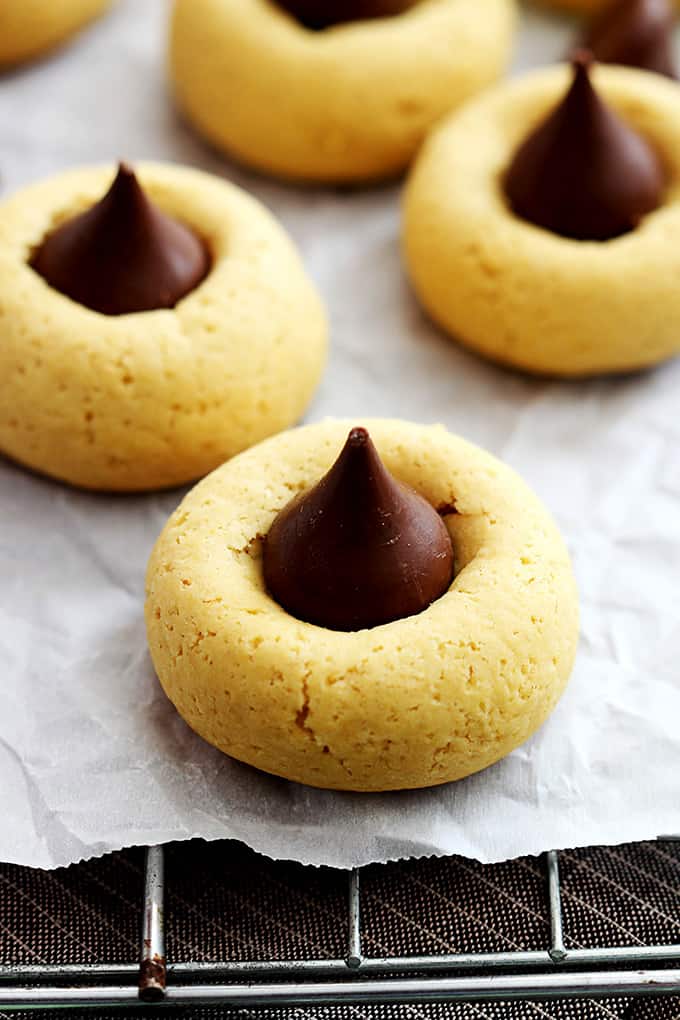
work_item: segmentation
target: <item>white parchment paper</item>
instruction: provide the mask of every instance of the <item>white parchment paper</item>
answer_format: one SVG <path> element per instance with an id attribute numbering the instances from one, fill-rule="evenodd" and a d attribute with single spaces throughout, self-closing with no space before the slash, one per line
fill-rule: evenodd
<path id="1" fill-rule="evenodd" d="M 54 867 L 127 845 L 201 836 L 238 838 L 270 856 L 344 867 L 409 855 L 460 853 L 489 862 L 554 847 L 620 842 L 680 831 L 680 426 L 680 363 L 628 379 L 571 384 L 537 382 L 498 369 L 455 347 L 426 322 L 409 291 L 399 260 L 397 187 L 350 193 L 289 188 L 240 171 L 210 151 L 178 120 L 167 98 L 163 72 L 165 5 L 158 0 L 127 0 L 69 48 L 50 59 L 0 78 L 0 177 L 3 193 L 69 165 L 103 160 L 158 158 L 193 164 L 230 177 L 254 191 L 280 216 L 296 239 L 331 311 L 334 349 L 324 384 L 308 417 L 394 415 L 418 421 L 438 421 L 492 450 L 522 472 L 550 506 L 567 536 L 579 579 L 583 608 L 583 639 L 573 682 L 553 717 L 535 738 L 503 762 L 465 782 L 414 794 L 360 795 L 315 791 L 258 773 L 219 754 L 190 732 L 161 693 L 149 663 L 141 613 L 145 564 L 154 539 L 182 493 L 118 498 L 80 494 L 0 461 L 0 860 Z M 570 27 L 563 21 L 526 13 L 516 66 L 551 61 L 564 53 Z"/>

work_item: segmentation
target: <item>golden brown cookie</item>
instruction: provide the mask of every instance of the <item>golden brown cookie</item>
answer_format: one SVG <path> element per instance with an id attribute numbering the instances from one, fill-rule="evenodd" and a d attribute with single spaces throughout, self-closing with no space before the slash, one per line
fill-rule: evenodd
<path id="1" fill-rule="evenodd" d="M 163 688 L 191 728 L 223 751 L 262 770 L 313 786 L 368 791 L 423 787 L 459 779 L 491 764 L 525 741 L 550 714 L 566 684 L 573 665 L 578 629 L 577 597 L 568 555 L 557 528 L 542 504 L 514 472 L 485 452 L 441 428 L 377 419 L 366 423 L 386 466 L 396 478 L 410 485 L 441 512 L 453 540 L 457 573 L 448 591 L 419 615 L 347 634 L 302 622 L 288 614 L 266 591 L 262 568 L 263 538 L 290 497 L 313 486 L 335 460 L 353 422 L 329 422 L 284 433 L 233 459 L 198 485 L 173 514 L 155 546 L 148 568 L 146 616 L 151 655 Z"/>
<path id="2" fill-rule="evenodd" d="M 257 201 L 230 183 L 196 170 L 150 163 L 139 166 L 139 176 L 147 193 L 163 211 L 190 227 L 207 245 L 212 257 L 208 276 L 174 307 L 121 315 L 99 314 L 54 289 L 28 264 L 37 247 L 55 226 L 91 206 L 104 194 L 114 174 L 112 167 L 70 171 L 19 192 L 0 207 L 0 450 L 16 460 L 49 475 L 87 488 L 126 491 L 164 488 L 203 476 L 230 456 L 298 421 L 313 394 L 325 361 L 327 328 L 321 303 L 290 240 L 275 220 Z"/>
<path id="3" fill-rule="evenodd" d="M 457 340 L 495 360 L 533 372 L 567 376 L 630 371 L 662 361 L 680 351 L 680 287 L 680 85 L 657 74 L 609 66 L 596 68 L 593 80 L 606 102 L 659 153 L 669 181 L 661 206 L 646 216 L 634 230 L 608 241 L 575 241 L 535 226 L 511 212 L 502 182 L 520 144 L 557 104 L 568 89 L 570 73 L 564 66 L 534 72 L 493 89 L 445 121 L 425 144 L 407 187 L 404 209 L 404 253 L 415 290 L 432 317 Z"/>

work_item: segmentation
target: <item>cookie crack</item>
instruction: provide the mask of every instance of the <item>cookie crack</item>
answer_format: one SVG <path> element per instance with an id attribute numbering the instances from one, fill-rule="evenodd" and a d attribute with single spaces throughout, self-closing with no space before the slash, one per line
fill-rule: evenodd
<path id="1" fill-rule="evenodd" d="M 309 674 L 307 671 L 302 678 L 302 692 L 303 702 L 301 707 L 296 714 L 295 723 L 309 738 L 316 742 L 316 736 L 312 727 L 307 725 L 307 720 L 310 712 L 309 679 Z"/>
<path id="2" fill-rule="evenodd" d="M 314 729 L 308 722 L 311 709 L 309 685 L 310 670 L 303 675 L 301 682 L 302 704 L 295 717 L 295 724 L 316 746 L 322 748 L 322 753 L 328 755 L 339 764 L 348 777 L 352 779 L 352 772 L 343 759 L 333 752 L 330 746 L 319 738 Z"/>

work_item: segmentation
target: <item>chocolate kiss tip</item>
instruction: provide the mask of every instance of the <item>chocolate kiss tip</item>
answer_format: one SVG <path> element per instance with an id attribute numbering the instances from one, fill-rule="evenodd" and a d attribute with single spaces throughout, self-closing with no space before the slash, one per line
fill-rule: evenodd
<path id="1" fill-rule="evenodd" d="M 272 597 L 291 615 L 312 624 L 339 631 L 355 631 L 384 624 L 419 613 L 446 592 L 453 577 L 453 550 L 447 528 L 433 507 L 415 491 L 395 479 L 385 468 L 366 428 L 353 427 L 340 454 L 328 473 L 311 489 L 287 504 L 274 520 L 264 544 L 263 567 L 265 583 Z"/>
<path id="2" fill-rule="evenodd" d="M 146 199 L 134 169 L 128 162 L 120 161 L 117 167 L 117 171 L 108 191 L 102 201 L 111 196 L 117 203 L 121 203 L 120 213 L 127 215 L 126 204 L 134 201 L 135 197 L 145 203 Z"/>
<path id="3" fill-rule="evenodd" d="M 659 73 L 676 80 L 678 76 L 673 47 L 673 30 L 675 19 L 673 8 L 669 0 L 619 0 L 606 6 L 602 13 L 594 18 L 584 38 L 585 45 L 592 49 L 596 59 L 606 63 L 622 64 Z"/>
<path id="4" fill-rule="evenodd" d="M 505 174 L 504 187 L 509 204 L 517 216 L 539 227 L 570 239 L 586 241 L 607 241 L 633 230 L 644 216 L 661 205 L 666 181 L 662 164 L 652 147 L 601 99 L 591 82 L 588 59 L 583 52 L 575 56 L 573 82 L 561 102 L 520 146 Z"/>
<path id="5" fill-rule="evenodd" d="M 131 164 L 124 161 L 119 161 L 116 176 L 112 183 L 112 188 L 117 184 L 123 182 L 129 184 L 133 183 L 142 190 L 135 171 Z"/>
<path id="6" fill-rule="evenodd" d="M 363 427 L 355 427 L 350 432 L 348 438 L 348 443 L 355 447 L 363 446 L 367 445 L 370 440 L 369 432 Z"/>
<path id="7" fill-rule="evenodd" d="M 593 54 L 591 50 L 580 46 L 579 48 L 575 49 L 571 59 L 572 65 L 575 71 L 584 71 L 588 72 L 592 66 L 594 59 Z"/>
<path id="8" fill-rule="evenodd" d="M 149 200 L 130 165 L 122 160 L 107 193 L 86 211 L 65 222 L 47 236 L 31 260 L 31 265 L 52 288 L 91 310 L 108 315 L 119 315 L 173 307 L 203 280 L 210 268 L 210 260 L 205 245 L 188 227 L 166 215 Z"/>

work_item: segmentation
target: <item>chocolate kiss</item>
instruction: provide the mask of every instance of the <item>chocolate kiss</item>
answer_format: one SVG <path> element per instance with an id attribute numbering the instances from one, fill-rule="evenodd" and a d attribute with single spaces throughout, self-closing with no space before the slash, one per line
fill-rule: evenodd
<path id="1" fill-rule="evenodd" d="M 390 17 L 400 14 L 414 5 L 415 0 L 324 0 L 278 0 L 280 6 L 284 8 L 306 27 L 316 31 L 339 23 Z"/>
<path id="2" fill-rule="evenodd" d="M 672 78 L 678 78 L 673 53 L 673 37 L 674 15 L 669 0 L 614 0 L 592 23 L 584 41 L 584 47 L 591 51 L 596 59 L 603 62 L 627 65 L 657 72 Z"/>
<path id="3" fill-rule="evenodd" d="M 121 162 L 117 175 L 105 196 L 88 210 L 67 221 L 47 236 L 31 261 L 32 267 L 55 289 L 84 306 L 107 315 L 117 315 L 172 307 L 202 281 L 211 266 L 206 246 L 190 229 L 166 215 L 151 203 L 140 186 L 132 169 Z"/>
<path id="4" fill-rule="evenodd" d="M 635 228 L 643 217 L 661 204 L 666 176 L 652 147 L 602 101 L 592 86 L 589 75 L 589 56 L 581 55 L 574 60 L 574 80 L 565 98 L 521 145 L 506 173 L 504 182 L 506 195 L 515 214 L 540 227 L 566 237 L 581 240 L 603 241 L 622 235 Z"/>
<path id="5" fill-rule="evenodd" d="M 447 590 L 453 578 L 453 549 L 446 526 L 431 505 L 414 490 L 393 478 L 384 466 L 365 428 L 353 428 L 341 453 L 331 470 L 310 490 L 290 502 L 276 517 L 264 544 L 264 578 L 270 593 L 291 616 L 337 631 L 357 631 L 420 613 Z"/>

